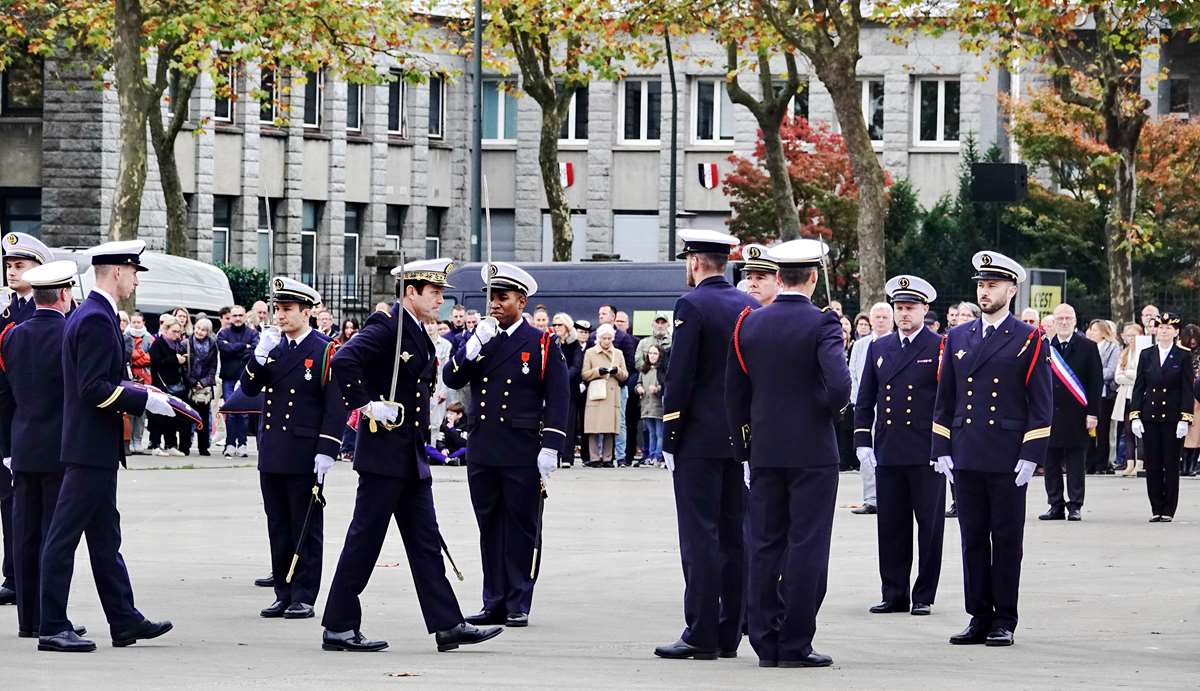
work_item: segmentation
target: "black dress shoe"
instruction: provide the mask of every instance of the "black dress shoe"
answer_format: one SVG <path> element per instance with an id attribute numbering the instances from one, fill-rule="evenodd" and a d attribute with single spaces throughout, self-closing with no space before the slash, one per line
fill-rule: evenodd
<path id="1" fill-rule="evenodd" d="M 1012 646 L 1014 642 L 1013 631 L 1001 627 L 996 627 L 987 635 L 985 645 L 991 647 Z"/>
<path id="2" fill-rule="evenodd" d="M 738 657 L 738 654 L 736 649 L 732 650 L 719 650 L 718 657 L 722 659 L 734 659 Z"/>
<path id="3" fill-rule="evenodd" d="M 871 504 L 864 504 L 861 506 L 851 510 L 851 513 L 861 515 L 873 515 L 878 513 L 876 505 Z"/>
<path id="4" fill-rule="evenodd" d="M 288 609 L 288 604 L 277 599 L 273 604 L 266 608 L 260 610 L 260 617 L 267 618 L 280 618 L 284 616 L 284 612 Z"/>
<path id="5" fill-rule="evenodd" d="M 449 630 L 436 632 L 435 639 L 439 653 L 456 649 L 461 645 L 467 645 L 480 643 L 495 637 L 503 631 L 503 627 L 497 626 L 483 628 L 464 622 Z"/>
<path id="6" fill-rule="evenodd" d="M 273 575 L 268 575 L 270 576 L 255 579 L 254 584 L 255 586 L 269 588 L 274 587 L 274 580 Z"/>
<path id="7" fill-rule="evenodd" d="M 820 654 L 814 651 L 799 659 L 795 660 L 780 660 L 778 666 L 782 668 L 821 667 L 826 667 L 832 665 L 832 657 Z"/>
<path id="8" fill-rule="evenodd" d="M 507 621 L 506 614 L 486 609 L 483 609 L 479 612 L 465 618 L 465 622 L 474 625 L 504 625 Z"/>
<path id="9" fill-rule="evenodd" d="M 370 640 L 364 637 L 359 630 L 354 631 L 352 637 L 344 639 L 335 637 L 327 629 L 323 634 L 322 649 L 328 651 L 357 652 L 374 652 L 382 650 L 388 647 L 388 642 L 380 640 Z"/>
<path id="10" fill-rule="evenodd" d="M 286 619 L 301 619 L 312 618 L 315 614 L 312 606 L 305 603 L 296 602 L 289 605 L 284 611 L 282 616 Z"/>
<path id="11" fill-rule="evenodd" d="M 4 586 L 0 586 L 0 605 L 16 605 L 16 592 L 11 588 Z"/>
<path id="12" fill-rule="evenodd" d="M 512 627 L 527 627 L 529 622 L 527 613 L 516 613 L 507 615 L 505 622 L 505 626 Z"/>
<path id="13" fill-rule="evenodd" d="M 927 604 L 913 604 L 909 614 L 916 616 L 926 616 L 931 614 L 931 605 Z"/>
<path id="14" fill-rule="evenodd" d="M 909 611 L 907 605 L 896 604 L 885 601 L 873 605 L 869 609 L 870 613 L 876 614 L 893 613 L 900 613 Z"/>
<path id="15" fill-rule="evenodd" d="M 18 630 L 18 638 L 39 638 L 39 632 L 36 630 Z M 74 633 L 78 636 L 84 636 L 88 633 L 86 627 L 80 626 L 73 627 Z"/>
<path id="16" fill-rule="evenodd" d="M 1148 522 L 1152 523 L 1156 523 L 1164 521 L 1162 516 L 1155 515 Z"/>
<path id="17" fill-rule="evenodd" d="M 759 659 L 758 664 L 759 668 L 775 668 L 779 666 L 778 660 L 768 659 Z"/>
<path id="18" fill-rule="evenodd" d="M 680 659 L 713 660 L 717 659 L 718 652 L 715 650 L 698 648 L 687 643 L 681 639 L 673 643 L 656 647 L 655 651 L 655 655 L 667 659 Z"/>
<path id="19" fill-rule="evenodd" d="M 71 629 L 52 636 L 39 636 L 38 650 L 56 652 L 92 652 L 96 650 L 96 645 L 93 641 L 82 638 Z"/>
<path id="20" fill-rule="evenodd" d="M 1173 517 L 1168 515 L 1165 515 L 1160 517 L 1160 522 L 1169 523 L 1173 521 Z"/>
<path id="21" fill-rule="evenodd" d="M 159 637 L 173 629 L 173 625 L 170 621 L 154 622 L 144 619 L 140 624 L 129 630 L 113 634 L 112 643 L 114 647 L 126 647 L 142 640 L 147 640 Z"/>
<path id="22" fill-rule="evenodd" d="M 1081 509 L 1072 509 L 1068 511 L 1067 521 L 1082 521 L 1081 513 Z"/>
<path id="23" fill-rule="evenodd" d="M 968 645 L 983 644 L 986 640 L 988 635 L 986 627 L 969 626 L 959 633 L 950 637 L 949 642 L 954 645 Z"/>
<path id="24" fill-rule="evenodd" d="M 945 518 L 958 518 L 958 511 L 956 505 L 952 505 L 950 509 L 945 512 Z"/>
<path id="25" fill-rule="evenodd" d="M 1061 510 L 1056 510 L 1052 509 L 1038 516 L 1039 520 L 1047 521 L 1052 520 L 1064 520 L 1066 517 L 1065 513 Z"/>

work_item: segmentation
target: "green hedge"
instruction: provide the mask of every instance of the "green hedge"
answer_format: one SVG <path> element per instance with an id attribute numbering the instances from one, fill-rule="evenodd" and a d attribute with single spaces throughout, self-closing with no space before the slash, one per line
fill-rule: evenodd
<path id="1" fill-rule="evenodd" d="M 219 265 L 228 278 L 235 303 L 248 308 L 257 300 L 267 300 L 269 285 L 269 275 L 266 271 L 255 268 L 246 268 L 228 265 Z"/>

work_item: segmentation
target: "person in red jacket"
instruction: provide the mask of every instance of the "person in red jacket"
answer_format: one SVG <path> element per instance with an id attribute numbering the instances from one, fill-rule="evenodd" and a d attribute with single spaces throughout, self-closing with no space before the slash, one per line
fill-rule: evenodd
<path id="1" fill-rule="evenodd" d="M 140 312 L 134 312 L 130 318 L 130 323 L 125 332 L 125 348 L 131 371 L 133 380 L 145 384 L 152 384 L 150 368 L 151 361 L 149 353 L 154 338 L 145 327 L 144 315 Z M 145 425 L 145 415 L 131 417 L 131 426 L 130 453 L 137 454 L 142 453 L 142 441 Z"/>

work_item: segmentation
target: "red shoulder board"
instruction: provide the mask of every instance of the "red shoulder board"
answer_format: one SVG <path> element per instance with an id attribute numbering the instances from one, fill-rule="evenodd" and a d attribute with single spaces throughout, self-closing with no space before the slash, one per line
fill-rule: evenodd
<path id="1" fill-rule="evenodd" d="M 10 330 L 16 326 L 16 322 L 10 322 L 0 333 L 0 371 L 7 371 L 7 367 L 4 361 L 2 351 L 3 340 Z"/>
<path id="2" fill-rule="evenodd" d="M 748 376 L 748 369 L 744 361 L 740 345 L 740 330 L 743 322 L 746 317 L 752 310 L 748 305 L 742 311 L 739 315 L 735 324 L 733 336 L 733 345 L 739 365 L 744 374 Z"/>

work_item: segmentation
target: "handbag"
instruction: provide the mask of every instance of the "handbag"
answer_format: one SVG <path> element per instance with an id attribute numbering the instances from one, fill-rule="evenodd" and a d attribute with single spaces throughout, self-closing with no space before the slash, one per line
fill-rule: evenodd
<path id="1" fill-rule="evenodd" d="M 598 378 L 589 382 L 587 388 L 587 401 L 604 401 L 608 396 L 607 378 Z"/>

